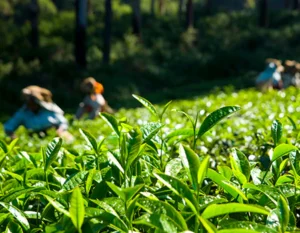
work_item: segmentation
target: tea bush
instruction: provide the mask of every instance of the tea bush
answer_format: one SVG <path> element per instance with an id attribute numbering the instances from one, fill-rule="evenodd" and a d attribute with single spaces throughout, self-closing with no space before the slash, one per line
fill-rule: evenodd
<path id="1" fill-rule="evenodd" d="M 292 88 L 280 92 L 274 91 L 264 94 L 251 89 L 236 92 L 230 88 L 190 100 L 181 100 L 170 102 L 160 106 L 152 105 L 148 100 L 136 95 L 132 96 L 144 107 L 136 109 L 122 109 L 114 116 L 104 113 L 96 121 L 74 121 L 69 129 L 75 137 L 74 142 L 64 142 L 59 138 L 54 138 L 54 132 L 49 132 L 48 137 L 41 139 L 34 136 L 30 138 L 22 127 L 17 131 L 18 139 L 10 142 L 1 133 L 0 150 L 1 181 L 0 188 L 0 228 L 2 232 L 96 232 L 241 232 L 245 233 L 262 232 L 297 232 L 299 225 L 299 187 L 300 161 L 298 133 L 300 108 L 298 104 L 300 99 L 299 90 Z"/>

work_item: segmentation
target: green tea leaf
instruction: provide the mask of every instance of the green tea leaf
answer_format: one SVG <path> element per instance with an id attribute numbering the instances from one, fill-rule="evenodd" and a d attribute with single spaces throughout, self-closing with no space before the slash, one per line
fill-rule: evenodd
<path id="1" fill-rule="evenodd" d="M 6 155 L 7 152 L 8 154 L 8 149 L 6 143 L 4 141 L 0 140 L 0 147 Z"/>
<path id="2" fill-rule="evenodd" d="M 197 217 L 200 219 L 200 220 L 203 226 L 207 231 L 209 233 L 216 233 L 218 232 L 216 227 L 208 220 L 200 216 Z"/>
<path id="3" fill-rule="evenodd" d="M 6 228 L 5 233 L 23 233 L 22 227 L 18 224 L 13 221 L 10 221 Z"/>
<path id="4" fill-rule="evenodd" d="M 259 231 L 251 230 L 247 229 L 243 229 L 234 228 L 230 229 L 219 230 L 218 233 L 234 233 L 232 232 L 237 233 L 262 233 Z"/>
<path id="5" fill-rule="evenodd" d="M 164 214 L 153 213 L 151 214 L 145 214 L 133 221 L 134 224 L 139 225 L 146 225 L 161 231 L 162 232 L 178 232 L 176 226 L 173 221 L 172 221 Z"/>
<path id="6" fill-rule="evenodd" d="M 23 177 L 15 173 L 11 172 L 5 170 L 3 173 L 4 173 L 19 181 L 19 182 L 23 182 Z"/>
<path id="7" fill-rule="evenodd" d="M 150 198 L 144 198 L 139 201 L 139 206 L 146 211 L 151 214 L 153 213 L 160 214 L 165 214 L 180 230 L 181 231 L 189 229 L 182 215 L 171 205 L 166 202 L 163 202 L 158 200 L 154 200 Z"/>
<path id="8" fill-rule="evenodd" d="M 143 142 L 146 142 L 152 139 L 159 131 L 164 125 L 160 124 L 162 123 L 156 123 L 156 122 L 154 123 L 153 122 L 143 125 L 141 129 L 143 133 Z"/>
<path id="9" fill-rule="evenodd" d="M 95 168 L 94 168 L 90 170 L 89 171 L 89 172 L 86 183 L 86 192 L 88 195 L 92 186 L 93 180 L 96 173 L 97 172 Z"/>
<path id="10" fill-rule="evenodd" d="M 73 190 L 70 202 L 70 210 L 69 208 L 70 217 L 74 225 L 79 232 L 81 232 L 81 228 L 84 221 L 85 210 L 83 198 L 79 187 L 77 187 Z"/>
<path id="11" fill-rule="evenodd" d="M 158 114 L 155 107 L 150 102 L 144 98 L 140 96 L 136 95 L 133 94 L 132 96 L 139 101 L 142 105 L 148 109 L 150 113 L 157 117 L 158 117 Z"/>
<path id="12" fill-rule="evenodd" d="M 184 167 L 185 167 L 187 174 L 188 174 L 193 185 L 194 190 L 197 191 L 198 189 L 198 173 L 200 165 L 200 161 L 198 156 L 193 150 L 188 147 L 184 145 L 180 144 L 179 149 L 179 154 L 181 158 Z"/>
<path id="13" fill-rule="evenodd" d="M 107 113 L 103 112 L 104 113 L 100 113 L 101 118 L 108 124 L 117 135 L 119 138 L 120 136 L 120 132 L 118 126 L 119 125 L 118 122 L 115 117 Z"/>
<path id="14" fill-rule="evenodd" d="M 70 214 L 61 203 L 49 196 L 45 195 L 44 196 L 49 202 L 53 207 L 61 213 L 62 213 L 67 216 L 70 217 Z"/>
<path id="15" fill-rule="evenodd" d="M 19 139 L 20 138 L 16 138 L 7 146 L 8 152 L 8 153 L 11 152 L 17 143 Z"/>
<path id="16" fill-rule="evenodd" d="M 128 156 L 126 166 L 125 165 L 126 169 L 125 168 L 126 172 L 130 167 L 134 160 L 138 157 L 142 143 L 142 133 L 140 129 L 136 127 L 128 133 L 129 137 L 127 141 L 127 148 Z"/>
<path id="17" fill-rule="evenodd" d="M 15 218 L 22 226 L 26 231 L 30 229 L 30 225 L 28 221 L 23 212 L 14 206 L 7 203 L 1 202 L 0 201 L 0 205 L 1 205 L 12 214 Z"/>
<path id="18" fill-rule="evenodd" d="M 110 162 L 114 164 L 119 170 L 121 172 L 124 174 L 124 170 L 120 163 L 116 157 L 115 154 L 113 154 L 110 150 L 107 155 Z"/>
<path id="19" fill-rule="evenodd" d="M 185 128 L 183 129 L 181 129 L 175 130 L 170 133 L 166 136 L 166 139 L 167 141 L 174 137 L 179 137 L 180 135 L 180 137 L 184 136 L 185 138 L 187 137 L 191 137 L 195 134 L 194 133 L 193 129 Z"/>
<path id="20" fill-rule="evenodd" d="M 79 130 L 81 134 L 84 138 L 85 140 L 89 145 L 95 152 L 96 153 L 98 152 L 98 148 L 97 143 L 95 137 L 88 132 L 82 129 Z"/>
<path id="21" fill-rule="evenodd" d="M 110 182 L 106 182 L 108 186 L 112 189 L 112 191 L 116 193 L 117 195 L 118 196 L 124 201 L 126 202 L 126 197 L 125 192 L 122 190 L 123 189 Z"/>
<path id="22" fill-rule="evenodd" d="M 216 183 L 230 194 L 235 198 L 238 198 L 239 195 L 242 199 L 247 200 L 247 198 L 242 190 L 241 190 L 237 187 L 231 182 L 224 177 L 219 174 L 215 171 L 211 169 L 208 169 L 207 173 L 207 177 L 209 178 Z"/>
<path id="23" fill-rule="evenodd" d="M 12 201 L 16 199 L 20 196 L 24 194 L 25 194 L 33 192 L 37 192 L 43 189 L 46 189 L 43 187 L 29 188 L 25 188 L 21 187 L 20 188 L 16 188 L 12 190 L 11 191 L 0 198 L 0 201 L 5 202 L 7 203 Z"/>
<path id="24" fill-rule="evenodd" d="M 63 189 L 69 191 L 67 190 L 71 190 L 73 189 L 77 186 L 78 186 L 84 182 L 88 173 L 88 171 L 82 171 L 77 173 L 76 173 L 68 178 L 63 185 L 62 188 Z"/>
<path id="25" fill-rule="evenodd" d="M 286 229 L 288 225 L 290 216 L 290 212 L 288 204 L 285 198 L 281 195 L 278 201 L 277 207 L 278 211 L 278 217 L 280 222 L 281 228 L 281 232 L 285 232 Z"/>
<path id="26" fill-rule="evenodd" d="M 240 107 L 236 106 L 225 106 L 227 107 L 223 107 L 213 112 L 205 118 L 199 129 L 198 134 L 198 138 L 199 138 L 208 131 L 215 125 L 220 121 L 225 118 L 229 116 L 239 110 L 240 110 Z"/>
<path id="27" fill-rule="evenodd" d="M 297 130 L 297 126 L 295 122 L 292 118 L 293 117 L 287 116 L 292 125 L 294 130 Z"/>
<path id="28" fill-rule="evenodd" d="M 165 104 L 161 113 L 159 117 L 160 117 L 161 120 L 163 116 L 166 111 L 172 102 L 172 100 L 170 101 L 166 104 Z"/>
<path id="29" fill-rule="evenodd" d="M 267 215 L 269 214 L 269 211 L 263 207 L 254 205 L 237 203 L 227 203 L 225 204 L 213 204 L 207 207 L 202 214 L 202 217 L 207 219 L 226 214 L 236 213 L 243 212 L 250 212 L 262 214 Z"/>
<path id="30" fill-rule="evenodd" d="M 45 152 L 46 159 L 45 164 L 44 170 L 46 171 L 51 165 L 54 160 L 55 160 L 62 145 L 62 139 L 60 138 L 54 138 L 48 145 Z"/>
<path id="31" fill-rule="evenodd" d="M 265 222 L 261 222 L 264 224 L 260 224 L 252 221 L 238 221 L 235 219 L 225 219 L 219 222 L 218 221 L 218 226 L 223 230 L 227 230 L 233 232 L 234 229 L 239 229 L 250 230 L 262 233 L 278 233 L 278 231 L 276 229 L 272 228 L 266 226 Z"/>
<path id="32" fill-rule="evenodd" d="M 182 198 L 187 202 L 188 206 L 192 209 L 194 213 L 197 213 L 198 205 L 198 203 L 196 199 L 191 191 L 187 185 L 177 178 L 160 173 L 158 174 L 154 173 L 154 176 L 159 180 L 166 186 L 171 190 L 178 196 Z"/>
<path id="33" fill-rule="evenodd" d="M 231 157 L 232 157 L 231 161 L 232 167 L 233 169 L 238 171 L 243 175 L 246 177 L 246 182 L 242 182 L 242 183 L 246 183 L 250 178 L 250 172 L 251 170 L 249 162 L 247 158 L 242 152 L 237 149 L 232 149 Z M 239 178 L 238 176 L 237 178 Z"/>
<path id="34" fill-rule="evenodd" d="M 281 144 L 277 146 L 274 150 L 271 160 L 273 162 L 279 158 L 290 153 L 290 152 L 297 151 L 298 149 L 298 148 L 292 145 L 288 144 Z"/>
<path id="35" fill-rule="evenodd" d="M 274 142 L 275 147 L 276 146 L 282 136 L 282 123 L 278 120 L 274 120 L 272 124 L 271 130 L 271 134 Z"/>
<path id="36" fill-rule="evenodd" d="M 200 188 L 202 185 L 202 183 L 207 174 L 207 172 L 209 164 L 210 156 L 206 156 L 201 162 L 199 169 L 198 168 L 197 181 Z"/>
<path id="37" fill-rule="evenodd" d="M 102 225 L 103 224 L 104 224 L 108 225 L 111 228 L 117 231 L 127 233 L 129 232 L 127 225 L 124 222 L 124 221 L 117 216 L 112 214 L 108 212 L 106 212 L 102 214 L 98 217 L 98 219 L 103 221 Z"/>

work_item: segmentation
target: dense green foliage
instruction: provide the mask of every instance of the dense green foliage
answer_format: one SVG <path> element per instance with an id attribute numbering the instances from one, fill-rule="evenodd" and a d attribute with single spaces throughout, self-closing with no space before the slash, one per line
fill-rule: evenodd
<path id="1" fill-rule="evenodd" d="M 167 5 L 165 14 L 152 16 L 150 12 L 150 1 L 142 0 L 142 42 L 132 32 L 132 10 L 126 1 L 113 0 L 112 45 L 111 56 L 112 60 L 110 65 L 103 65 L 104 1 L 92 0 L 88 18 L 87 41 L 87 54 L 88 66 L 84 71 L 75 66 L 74 51 L 74 37 L 75 17 L 73 1 L 66 1 L 68 6 L 59 11 L 55 7 L 51 0 L 39 0 L 41 10 L 39 19 L 40 47 L 34 50 L 30 44 L 30 24 L 26 17 L 26 1 L 17 1 L 14 8 L 9 8 L 9 4 L 0 8 L 0 32 L 1 36 L 0 51 L 0 97 L 1 101 L 0 110 L 13 112 L 21 102 L 16 102 L 20 89 L 29 84 L 37 84 L 50 89 L 54 94 L 55 101 L 64 109 L 74 109 L 81 98 L 79 94 L 78 84 L 85 76 L 93 76 L 105 85 L 105 96 L 113 107 L 132 106 L 137 102 L 132 101 L 131 93 L 137 93 L 157 103 L 165 97 L 171 99 L 194 94 L 211 89 L 213 85 L 230 83 L 245 87 L 252 85 L 256 74 L 264 68 L 264 59 L 268 57 L 300 60 L 298 38 L 300 33 L 299 20 L 299 12 L 290 10 L 270 12 L 269 27 L 265 29 L 257 27 L 257 12 L 252 8 L 237 12 L 219 12 L 209 15 L 205 11 L 202 0 L 195 1 L 195 28 L 187 31 L 184 25 L 184 13 L 180 19 L 177 14 L 179 1 L 175 0 L 166 1 Z M 218 79 L 217 83 L 205 82 Z"/>
<path id="2" fill-rule="evenodd" d="M 102 113 L 100 119 L 93 121 L 75 121 L 70 128 L 75 137 L 75 141 L 67 143 L 58 138 L 51 139 L 51 135 L 45 139 L 29 138 L 22 129 L 18 130 L 19 141 L 0 141 L 0 175 L 2 180 L 0 190 L 0 228 L 2 232 L 96 232 L 221 232 L 241 232 L 245 233 L 262 232 L 268 233 L 283 232 L 296 232 L 299 225 L 299 193 L 300 159 L 298 137 L 300 108 L 298 104 L 300 99 L 299 90 L 293 88 L 278 92 L 273 91 L 263 94 L 251 89 L 236 92 L 229 88 L 210 95 L 188 100 L 170 102 L 161 106 L 155 106 L 145 99 L 136 95 L 133 97 L 145 107 L 131 110 L 122 109 L 114 116 Z"/>

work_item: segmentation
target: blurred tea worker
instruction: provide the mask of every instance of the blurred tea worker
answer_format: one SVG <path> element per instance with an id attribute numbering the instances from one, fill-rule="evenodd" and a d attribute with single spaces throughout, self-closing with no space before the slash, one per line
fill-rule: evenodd
<path id="1" fill-rule="evenodd" d="M 267 59 L 267 65 L 264 71 L 259 74 L 256 80 L 256 85 L 258 89 L 262 91 L 266 91 L 270 89 L 282 89 L 283 85 L 281 77 L 281 73 L 284 69 L 279 60 L 273 59 Z"/>
<path id="2" fill-rule="evenodd" d="M 296 62 L 291 60 L 286 60 L 284 64 L 284 71 L 282 75 L 283 84 L 284 88 L 288 88 L 287 87 L 292 85 L 292 81 L 295 77 L 296 71 L 296 66 L 295 68 Z"/>
<path id="3" fill-rule="evenodd" d="M 84 114 L 88 114 L 88 119 L 94 119 L 98 116 L 100 112 L 105 112 L 112 113 L 114 112 L 108 105 L 106 101 L 103 96 L 104 88 L 102 84 L 98 82 L 94 79 L 94 78 L 91 77 L 84 79 L 82 83 L 81 84 L 81 89 L 86 95 L 82 102 L 80 104 L 75 116 L 76 119 L 81 119 Z"/>
<path id="4" fill-rule="evenodd" d="M 284 89 L 290 86 L 300 87 L 300 64 L 295 61 L 290 60 L 286 60 L 284 66 L 284 72 L 282 75 Z"/>
<path id="5" fill-rule="evenodd" d="M 14 132 L 18 127 L 22 125 L 26 128 L 32 133 L 37 133 L 40 137 L 45 136 L 47 130 L 51 128 L 55 128 L 58 135 L 64 138 L 71 139 L 72 135 L 67 132 L 68 124 L 63 112 L 52 100 L 52 93 L 48 90 L 44 88 L 37 86 L 29 86 L 21 90 L 21 95 L 24 105 L 14 114 L 12 118 L 7 121 L 4 125 L 4 129 L 7 135 L 13 138 L 15 137 Z"/>

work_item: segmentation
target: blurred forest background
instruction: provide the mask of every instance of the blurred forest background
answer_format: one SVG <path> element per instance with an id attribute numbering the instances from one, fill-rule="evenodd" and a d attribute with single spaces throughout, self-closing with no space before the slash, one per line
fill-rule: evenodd
<path id="1" fill-rule="evenodd" d="M 183 98 L 208 91 L 217 86 L 231 84 L 239 88 L 254 85 L 255 76 L 265 67 L 264 60 L 269 57 L 300 60 L 300 13 L 298 0 L 90 0 L 0 0 L 0 111 L 2 115 L 13 113 L 21 104 L 20 89 L 33 83 L 48 88 L 53 92 L 55 102 L 68 111 L 75 109 L 82 97 L 78 85 L 86 76 L 92 76 L 104 84 L 105 89 L 104 96 L 114 108 L 133 106 L 134 101 L 130 94 L 135 93 L 143 96 L 154 102 L 160 102 L 168 99 Z"/>

